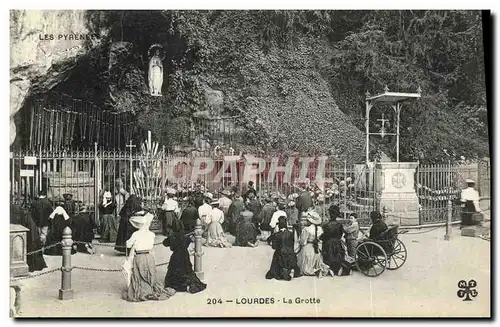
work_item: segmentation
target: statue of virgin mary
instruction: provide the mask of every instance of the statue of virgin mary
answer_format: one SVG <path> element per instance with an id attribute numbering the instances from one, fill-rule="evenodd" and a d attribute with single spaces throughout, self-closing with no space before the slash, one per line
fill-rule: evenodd
<path id="1" fill-rule="evenodd" d="M 155 44 L 150 47 L 149 52 L 153 51 L 153 57 L 152 55 L 149 62 L 148 79 L 148 83 L 151 96 L 162 96 L 161 91 L 162 86 L 163 82 L 163 66 L 162 62 L 165 57 L 163 55 L 161 58 L 161 52 L 163 51 L 163 47 L 159 44 Z"/>

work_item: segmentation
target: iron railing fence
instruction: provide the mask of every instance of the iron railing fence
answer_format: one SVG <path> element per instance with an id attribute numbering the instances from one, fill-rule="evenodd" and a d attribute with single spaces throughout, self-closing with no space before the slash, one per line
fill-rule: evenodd
<path id="1" fill-rule="evenodd" d="M 182 207 L 186 207 L 185 198 L 190 188 L 200 184 L 217 197 L 222 189 L 233 189 L 244 195 L 251 179 L 260 197 L 273 193 L 280 195 L 288 200 L 293 193 L 299 193 L 299 185 L 304 183 L 310 185 L 317 211 L 326 219 L 328 206 L 336 203 L 346 215 L 355 212 L 362 227 L 370 224 L 369 213 L 374 210 L 383 211 L 377 205 L 373 176 L 366 170 L 365 165 L 337 161 L 330 157 L 292 158 L 262 158 L 262 165 L 253 163 L 250 156 L 226 156 L 207 151 L 194 156 L 174 156 L 163 149 L 157 149 L 145 153 L 136 149 L 132 151 L 37 151 L 33 150 L 12 152 L 10 159 L 10 192 L 13 201 L 28 208 L 42 186 L 47 187 L 49 199 L 62 201 L 64 193 L 72 194 L 75 201 L 87 210 L 94 213 L 97 224 L 99 220 L 98 207 L 104 191 L 110 191 L 118 201 L 118 213 L 125 198 L 119 194 L 134 193 L 141 197 L 150 210 L 155 210 L 161 205 L 167 187 L 175 187 L 179 192 L 178 198 Z M 415 183 L 420 205 L 420 224 L 446 222 L 447 214 L 447 200 L 452 199 L 454 219 L 459 219 L 459 207 L 458 200 L 466 178 L 474 177 L 474 169 L 448 165 L 420 165 L 415 174 Z M 303 169 L 303 161 L 308 160 L 307 169 Z M 259 173 L 248 174 L 250 167 Z M 322 180 L 316 181 L 316 175 L 325 176 Z M 292 167 L 287 171 L 282 167 Z"/>

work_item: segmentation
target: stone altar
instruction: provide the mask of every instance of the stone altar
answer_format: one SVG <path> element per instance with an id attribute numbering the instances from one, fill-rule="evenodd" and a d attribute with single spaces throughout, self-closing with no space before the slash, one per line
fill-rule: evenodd
<path id="1" fill-rule="evenodd" d="M 76 171 L 74 161 L 70 159 L 63 159 L 61 166 L 60 171 L 43 172 L 43 177 L 47 179 L 49 183 L 49 187 L 47 196 L 51 199 L 63 199 L 63 194 L 68 193 L 73 195 L 73 200 L 82 202 L 88 204 L 94 204 L 94 189 L 95 185 L 94 178 L 90 176 L 90 172 L 84 171 Z"/>
<path id="2" fill-rule="evenodd" d="M 29 229 L 21 225 L 14 224 L 10 224 L 10 271 L 11 277 L 25 276 L 29 274 L 29 268 L 27 264 L 27 245 L 26 241 L 27 237 L 27 233 Z"/>
<path id="3" fill-rule="evenodd" d="M 415 184 L 414 177 L 415 171 L 419 164 L 418 162 L 381 162 L 376 164 L 375 169 L 375 189 L 378 207 L 381 211 L 385 206 L 387 209 L 387 214 L 386 223 L 389 225 L 400 225 L 407 226 L 419 224 L 419 202 L 414 185 Z"/>

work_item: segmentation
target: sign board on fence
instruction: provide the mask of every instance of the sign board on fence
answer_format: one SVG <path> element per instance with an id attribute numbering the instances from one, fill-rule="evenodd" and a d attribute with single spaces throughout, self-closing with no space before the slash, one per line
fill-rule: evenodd
<path id="1" fill-rule="evenodd" d="M 24 164 L 27 165 L 37 165 L 37 159 L 36 157 L 26 156 L 24 158 Z"/>
<path id="2" fill-rule="evenodd" d="M 21 169 L 20 174 L 21 177 L 34 177 L 34 170 L 29 170 Z"/>

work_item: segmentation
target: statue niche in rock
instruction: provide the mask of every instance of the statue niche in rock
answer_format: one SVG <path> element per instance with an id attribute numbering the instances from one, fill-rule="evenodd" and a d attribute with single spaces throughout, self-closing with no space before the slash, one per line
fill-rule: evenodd
<path id="1" fill-rule="evenodd" d="M 149 55 L 150 57 L 148 75 L 148 83 L 149 87 L 150 95 L 155 96 L 162 96 L 161 91 L 162 86 L 163 82 L 163 66 L 162 62 L 165 57 L 163 47 L 159 44 L 153 44 L 149 49 Z"/>

